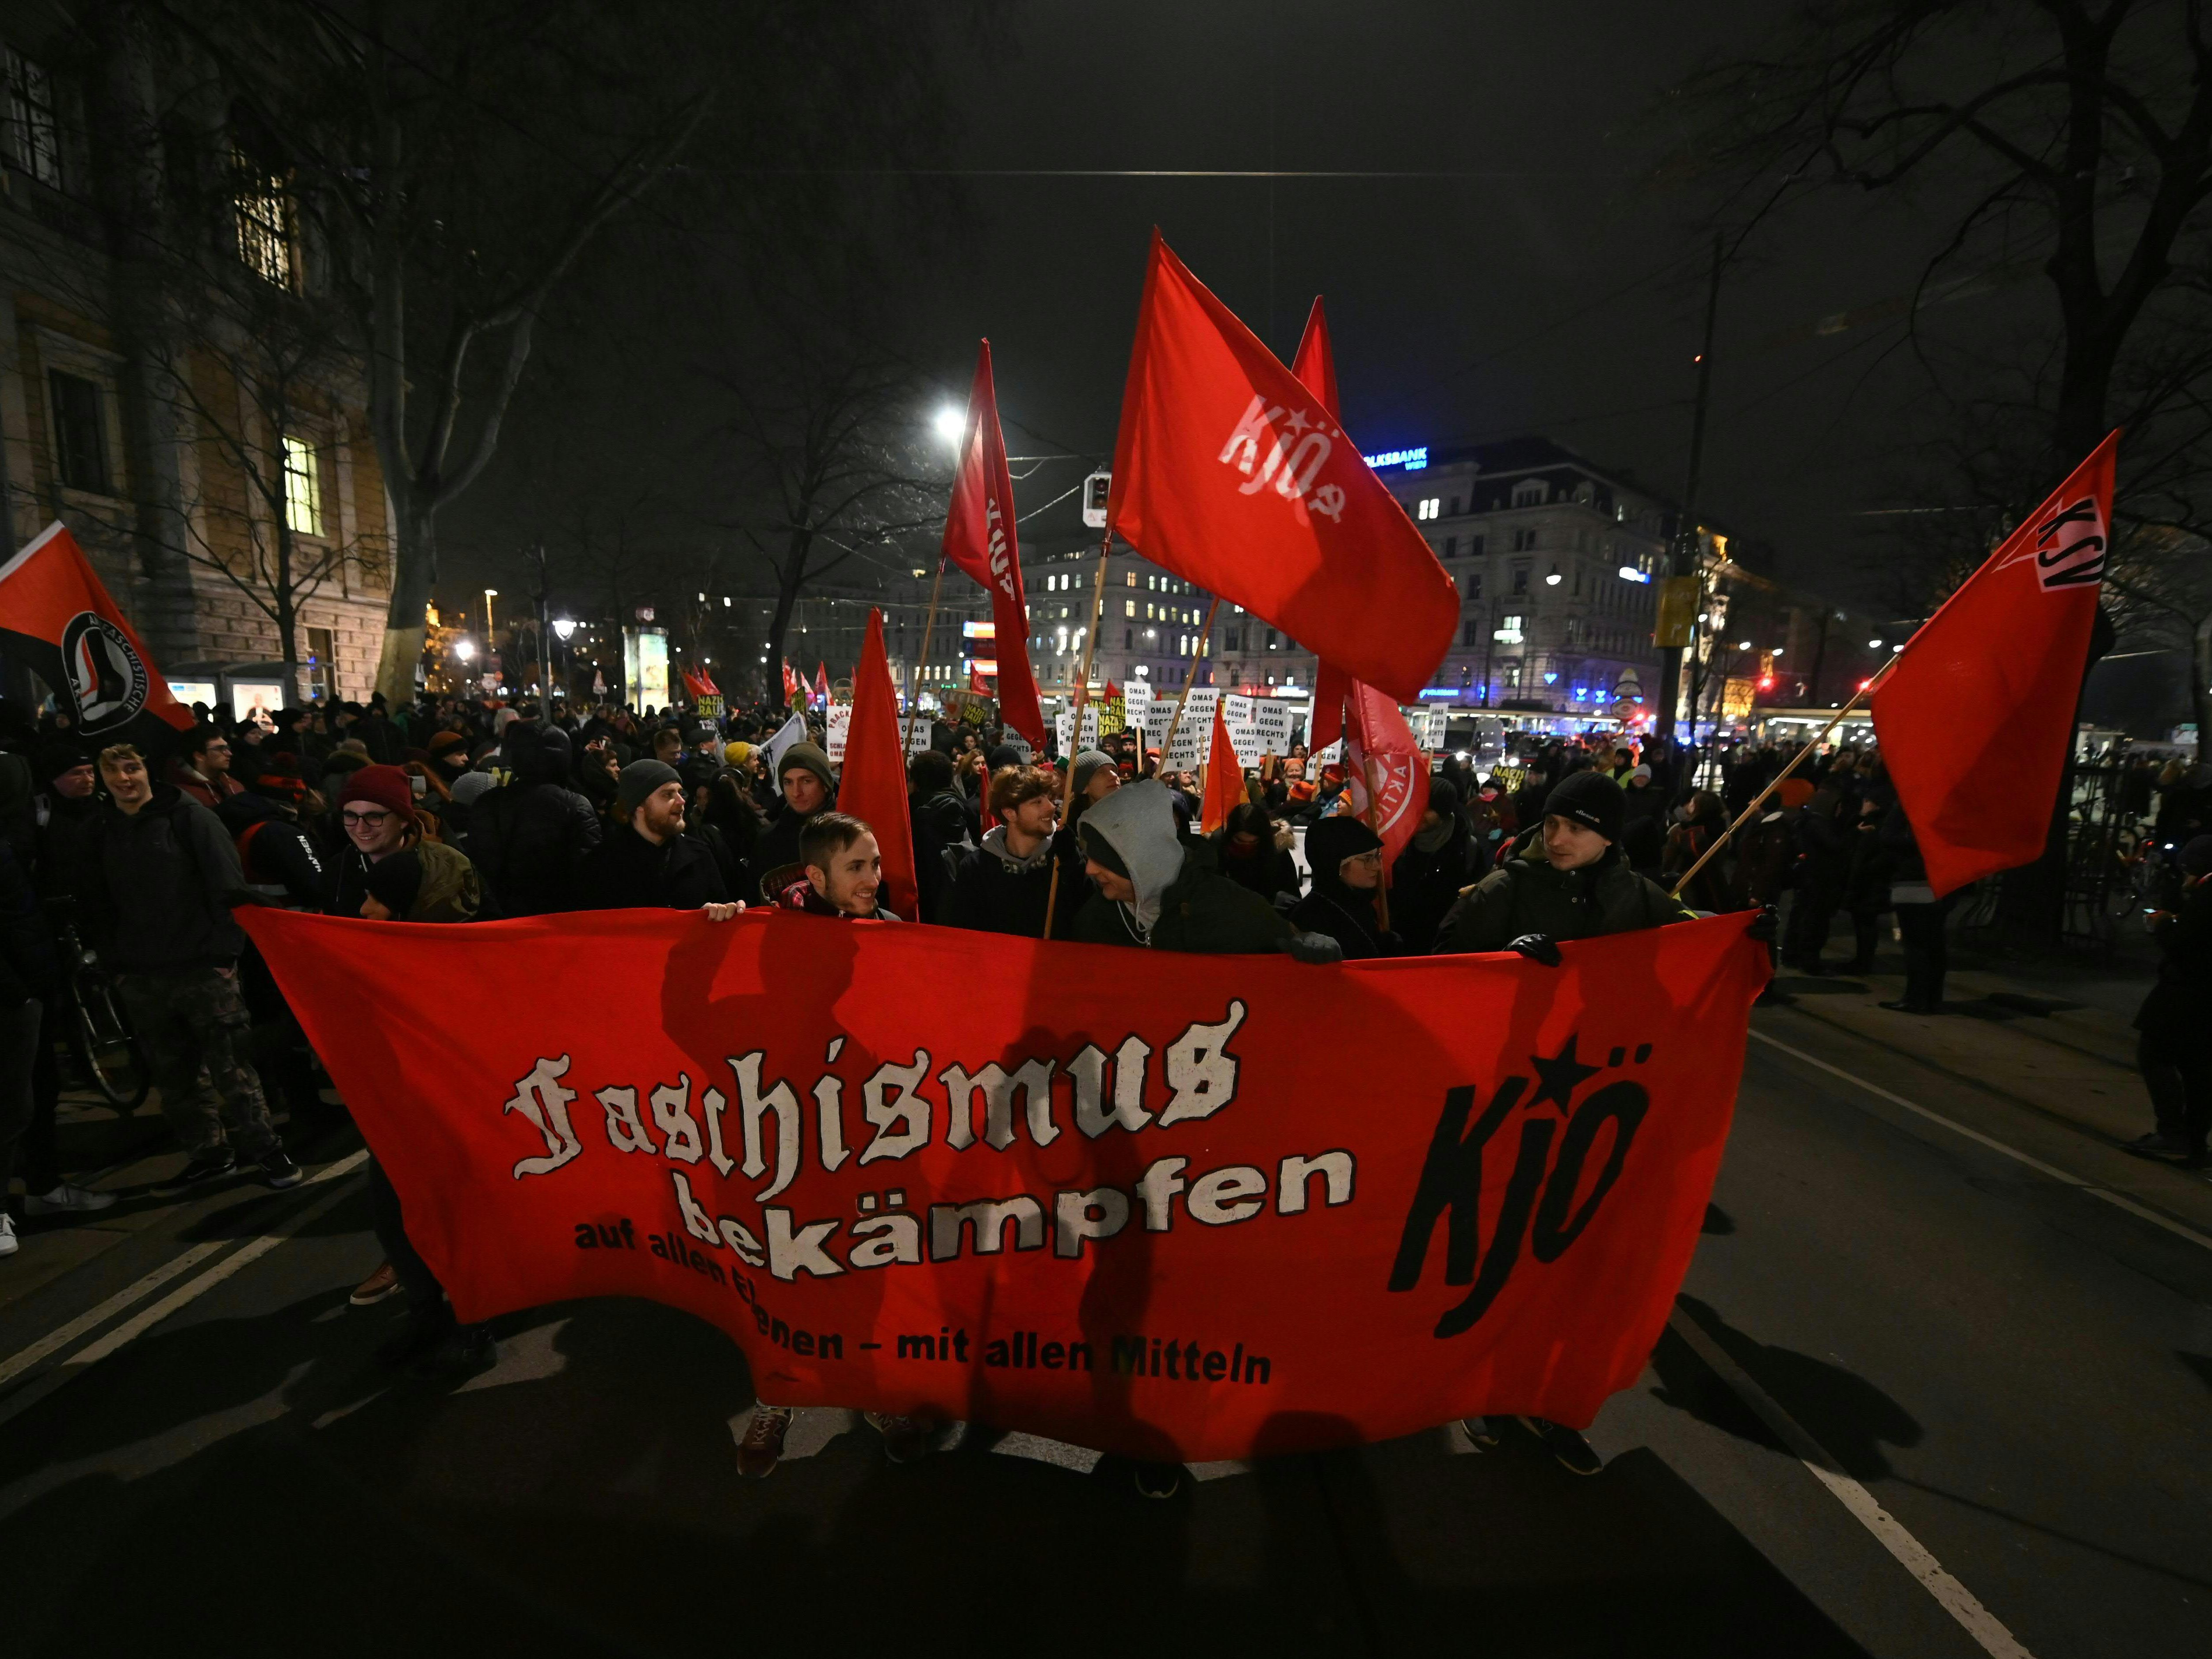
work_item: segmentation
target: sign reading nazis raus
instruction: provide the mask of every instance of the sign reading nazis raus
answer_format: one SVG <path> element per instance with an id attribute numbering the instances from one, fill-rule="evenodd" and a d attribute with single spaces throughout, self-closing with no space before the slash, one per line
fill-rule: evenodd
<path id="1" fill-rule="evenodd" d="M 1280 958 L 1149 955 L 908 925 L 754 912 L 717 926 L 696 913 L 617 912 L 458 927 L 370 923 L 254 909 L 241 913 L 404 1201 L 410 1235 L 467 1320 L 586 1295 L 639 1295 L 696 1313 L 739 1343 L 764 1398 L 967 1419 L 1134 1455 L 1204 1460 L 1383 1438 L 1478 1412 L 1527 1412 L 1581 1426 L 1643 1367 L 1686 1267 L 1723 1151 L 1765 954 L 1729 916 L 1566 945 L 1557 969 L 1503 955 L 1310 967 Z"/>

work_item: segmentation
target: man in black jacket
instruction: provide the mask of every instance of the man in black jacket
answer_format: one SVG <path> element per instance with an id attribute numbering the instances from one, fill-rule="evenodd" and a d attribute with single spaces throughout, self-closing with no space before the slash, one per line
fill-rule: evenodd
<path id="1" fill-rule="evenodd" d="M 511 723 L 501 748 L 514 781 L 484 793 L 473 804 L 462 850 L 477 869 L 498 915 L 513 917 L 549 914 L 570 908 L 580 864 L 600 841 L 600 823 L 586 798 L 571 787 L 569 738 L 561 729 L 520 720 Z"/>
<path id="2" fill-rule="evenodd" d="M 731 904 L 718 860 L 708 843 L 685 833 L 686 788 L 677 769 L 658 760 L 638 760 L 622 769 L 616 805 L 624 821 L 584 861 L 574 908 L 596 910 L 639 908 L 700 908 L 732 913 L 743 906 Z"/>
<path id="3" fill-rule="evenodd" d="M 191 1158 L 170 1188 L 177 1191 L 228 1175 L 242 1162 L 256 1164 L 270 1186 L 297 1186 L 303 1176 L 274 1133 L 259 1078 L 246 1053 L 250 1023 L 235 965 L 246 941 L 231 911 L 246 890 L 236 848 L 214 813 L 166 784 L 154 785 L 140 751 L 126 743 L 102 750 L 99 766 L 112 801 L 94 826 L 95 847 L 89 862 L 101 951 L 150 1055 L 163 1112 Z M 229 1113 L 229 1129 L 198 1082 L 203 1066 Z"/>
<path id="4" fill-rule="evenodd" d="M 2153 1103 L 2157 1127 L 2128 1146 L 2126 1150 L 2144 1156 L 2175 1158 L 2189 1170 L 2206 1168 L 2208 1134 L 2212 1134 L 2212 1049 L 2208 1049 L 2203 1030 L 2205 1011 L 2212 1006 L 2212 835 L 2199 835 L 2181 848 L 2179 863 L 2182 889 L 2172 908 L 2153 912 L 2148 921 L 2163 957 L 2157 981 L 2134 1020 L 2139 1036 L 2138 1063 Z"/>
<path id="5" fill-rule="evenodd" d="M 792 744 L 782 754 L 777 766 L 777 786 L 781 798 L 771 817 L 766 834 L 761 837 L 755 860 L 764 899 L 775 902 L 781 892 L 804 872 L 800 839 L 812 820 L 835 806 L 836 784 L 829 757 L 817 744 L 803 741 Z"/>
<path id="6" fill-rule="evenodd" d="M 1001 821 L 983 836 L 982 844 L 963 855 L 951 890 L 950 922 L 954 927 L 1042 939 L 1052 878 L 1053 834 L 1058 818 L 1058 782 L 1051 773 L 1036 767 L 1008 766 L 995 773 L 990 787 L 990 810 Z M 1063 921 L 1073 914 L 1076 892 L 1062 891 L 1059 913 Z"/>

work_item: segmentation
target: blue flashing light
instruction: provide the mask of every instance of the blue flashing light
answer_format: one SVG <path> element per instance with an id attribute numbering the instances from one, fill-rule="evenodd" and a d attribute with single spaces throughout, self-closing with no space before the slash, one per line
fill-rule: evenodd
<path id="1" fill-rule="evenodd" d="M 1424 470 L 1428 465 L 1428 449 L 1425 447 L 1389 451 L 1363 458 L 1371 468 L 1378 470 L 1398 465 L 1407 471 Z"/>

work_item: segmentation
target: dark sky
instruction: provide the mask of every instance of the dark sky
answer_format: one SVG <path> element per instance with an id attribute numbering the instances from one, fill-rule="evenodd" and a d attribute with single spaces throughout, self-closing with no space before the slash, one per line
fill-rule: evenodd
<path id="1" fill-rule="evenodd" d="M 1355 8 L 1301 0 L 1260 9 L 1147 0 L 1035 0 L 1006 9 L 1009 50 L 994 60 L 955 53 L 956 150 L 973 224 L 890 297 L 911 349 L 943 376 L 948 402 L 963 395 L 977 335 L 992 338 L 1010 450 L 1110 452 L 1150 228 L 1157 223 L 1194 272 L 1287 359 L 1314 294 L 1327 295 L 1350 428 L 1368 451 L 1540 431 L 1673 495 L 1682 487 L 1706 250 L 1695 225 L 1703 198 L 1646 183 L 1673 136 L 1652 112 L 1662 91 L 1707 55 L 1738 50 L 1778 9 L 1753 3 L 1657 6 L 1615 0 L 1530 6 L 1373 0 Z M 1813 337 L 1812 323 L 1907 293 L 1935 234 L 1911 206 L 1838 196 L 1786 224 L 1723 289 L 1704 503 L 1741 534 L 1772 543 L 1778 574 L 1854 599 L 1868 586 L 1869 507 L 1898 504 L 1909 484 L 1893 437 L 1916 386 L 1893 324 Z M 1448 176 L 1245 179 L 1089 176 L 1116 169 L 1237 169 Z M 1079 465 L 1042 467 L 1018 487 L 1024 512 L 1077 482 Z M 523 457 L 503 454 L 468 523 L 511 490 Z M 480 581 L 466 537 L 455 537 L 452 574 Z M 647 270 L 630 294 L 640 317 L 659 315 Z M 1074 528 L 1073 501 L 1036 521 L 1036 530 Z M 567 345 L 542 346 L 551 382 Z M 507 448 L 532 441 L 526 420 Z"/>

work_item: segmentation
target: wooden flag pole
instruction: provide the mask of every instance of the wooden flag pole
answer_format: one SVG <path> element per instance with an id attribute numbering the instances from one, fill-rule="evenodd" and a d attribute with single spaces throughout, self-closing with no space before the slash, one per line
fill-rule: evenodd
<path id="1" fill-rule="evenodd" d="M 919 693 L 918 678 L 921 666 L 927 661 L 937 611 L 945 561 L 941 556 L 937 568 L 926 615 L 925 629 L 920 654 L 908 676 L 909 713 L 904 735 L 904 748 L 911 753 L 914 723 L 919 714 L 918 696 Z"/>
<path id="2" fill-rule="evenodd" d="M 1091 622 L 1085 635 L 1082 666 L 1073 693 L 1069 752 L 1061 757 L 1066 769 L 1060 817 L 1063 826 L 1067 821 L 1073 803 L 1074 755 L 1080 750 L 1081 714 L 1090 698 L 1088 690 L 1103 601 L 1114 532 L 1109 522 L 1103 538 L 1094 589 Z M 1043 938 L 1051 939 L 1063 860 L 1054 857 Z"/>
<path id="3" fill-rule="evenodd" d="M 1170 727 L 1161 746 L 1161 768 L 1166 768 L 1175 737 L 1179 728 L 1189 696 L 1194 684 L 1196 671 L 1204 659 L 1206 648 L 1221 601 L 1218 595 L 1211 605 L 1194 648 L 1184 685 L 1176 703 Z"/>
<path id="4" fill-rule="evenodd" d="M 1671 896 L 1679 896 L 1707 862 L 1715 857 L 1737 831 L 1756 814 L 1769 798 L 1830 735 L 1846 716 L 1864 699 L 1898 662 L 1902 653 L 1894 653 L 1839 708 L 1814 739 L 1808 742 L 1682 876 L 1671 890 Z"/>

